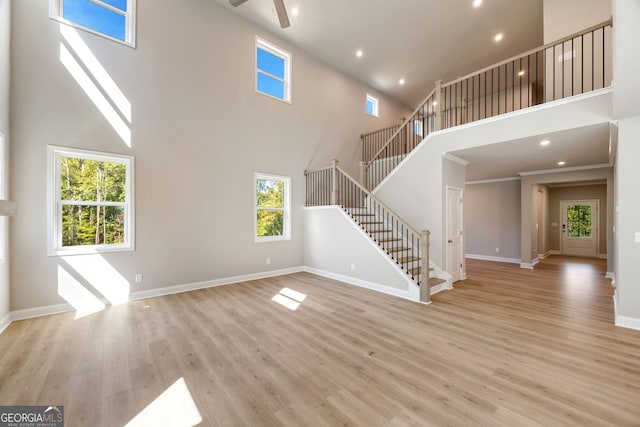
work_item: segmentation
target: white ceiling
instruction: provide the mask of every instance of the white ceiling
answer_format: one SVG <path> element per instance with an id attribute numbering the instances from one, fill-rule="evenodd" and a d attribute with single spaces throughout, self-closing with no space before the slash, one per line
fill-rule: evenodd
<path id="1" fill-rule="evenodd" d="M 473 181 L 518 177 L 520 172 L 525 172 L 568 169 L 609 163 L 609 137 L 610 127 L 608 123 L 595 125 L 558 132 L 537 137 L 533 137 L 452 152 L 451 154 L 470 162 L 466 168 L 466 182 Z M 547 146 L 540 146 L 542 139 L 548 139 L 551 143 Z M 564 166 L 557 165 L 558 161 L 566 161 Z"/>
<path id="2" fill-rule="evenodd" d="M 480 7 L 474 8 L 471 0 L 285 0 L 291 22 L 290 28 L 280 29 L 272 0 L 250 0 L 236 8 L 231 7 L 227 0 L 214 0 L 218 3 L 234 11 L 345 73 L 352 76 L 389 95 L 413 110 L 430 93 L 436 80 L 442 79 L 446 82 L 541 45 L 543 40 L 542 0 L 484 0 Z M 505 37 L 501 43 L 493 42 L 493 36 L 501 31 Z M 355 54 L 358 49 L 363 49 L 364 56 L 358 60 Z M 397 83 L 402 77 L 407 81 L 403 87 Z M 292 12 L 294 6 L 300 10 L 296 17 Z"/>
<path id="3" fill-rule="evenodd" d="M 539 46 L 543 44 L 543 0 L 484 0 L 479 8 L 473 8 L 473 0 L 285 0 L 291 23 L 288 29 L 280 29 L 272 0 L 249 0 L 237 8 L 230 6 L 228 0 L 214 0 L 219 4 L 237 13 L 341 71 L 391 96 L 411 109 L 415 109 L 434 87 L 435 81 L 441 79 L 447 82 Z M 519 172 L 555 169 L 559 160 L 567 161 L 566 168 L 608 163 L 609 125 L 605 124 L 543 136 L 553 141 L 545 148 L 538 144 L 543 137 L 524 139 L 451 153 L 471 162 L 467 167 L 467 181 L 517 177 Z M 493 36 L 500 32 L 505 35 L 500 43 L 494 42 Z M 355 51 L 363 49 L 363 58 L 356 58 Z M 300 10 L 296 17 L 292 12 L 294 7 Z M 402 86 L 397 82 L 402 78 L 407 82 Z"/>

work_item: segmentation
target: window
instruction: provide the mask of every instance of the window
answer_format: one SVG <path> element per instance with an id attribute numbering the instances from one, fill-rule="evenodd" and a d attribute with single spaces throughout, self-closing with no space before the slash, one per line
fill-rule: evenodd
<path id="1" fill-rule="evenodd" d="M 567 228 L 568 236 L 574 238 L 592 238 L 592 214 L 590 205 L 567 205 Z"/>
<path id="2" fill-rule="evenodd" d="M 423 135 L 423 124 L 422 120 L 414 120 L 414 135 L 422 137 Z"/>
<path id="3" fill-rule="evenodd" d="M 366 112 L 371 115 L 374 116 L 378 117 L 378 99 L 368 94 L 367 93 L 366 100 Z"/>
<path id="4" fill-rule="evenodd" d="M 48 146 L 48 255 L 62 255 L 129 250 L 133 250 L 133 158 L 129 156 L 94 152 L 61 147 Z"/>
<path id="5" fill-rule="evenodd" d="M 255 211 L 255 238 L 257 242 L 263 241 L 286 240 L 290 239 L 290 203 L 289 199 L 291 178 L 287 177 L 268 175 L 256 173 L 254 177 Z"/>
<path id="6" fill-rule="evenodd" d="M 259 38 L 256 38 L 256 91 L 289 103 L 291 102 L 291 55 L 285 51 Z"/>
<path id="7" fill-rule="evenodd" d="M 131 46 L 135 46 L 135 0 L 50 0 L 50 17 L 59 21 L 108 38 L 114 40 L 119 41 Z"/>

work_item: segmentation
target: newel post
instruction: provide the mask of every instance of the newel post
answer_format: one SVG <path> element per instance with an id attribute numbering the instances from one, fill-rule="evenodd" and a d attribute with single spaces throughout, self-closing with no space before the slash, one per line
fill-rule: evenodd
<path id="1" fill-rule="evenodd" d="M 439 80 L 435 82 L 435 88 L 434 92 L 435 100 L 434 99 L 435 105 L 435 121 L 434 126 L 436 131 L 443 129 L 443 117 L 442 113 L 443 109 L 443 104 L 442 87 L 443 81 Z"/>
<path id="2" fill-rule="evenodd" d="M 421 249 L 422 253 L 421 266 L 420 293 L 420 302 L 430 303 L 429 268 L 429 258 L 430 236 L 430 231 L 424 229 L 421 233 L 422 246 Z"/>
<path id="3" fill-rule="evenodd" d="M 334 205 L 339 204 L 337 203 L 338 197 L 338 168 L 337 170 L 338 160 L 333 158 L 332 163 L 332 167 L 331 200 L 331 204 Z"/>

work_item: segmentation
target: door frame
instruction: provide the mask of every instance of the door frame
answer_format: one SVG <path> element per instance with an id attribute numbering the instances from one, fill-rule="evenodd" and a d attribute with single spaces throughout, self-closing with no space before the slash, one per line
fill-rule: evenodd
<path id="1" fill-rule="evenodd" d="M 449 190 L 458 191 L 460 196 L 459 212 L 458 213 L 459 217 L 458 222 L 460 226 L 460 232 L 459 257 L 461 263 L 459 280 L 464 280 L 466 277 L 464 251 L 464 189 L 462 188 L 449 185 L 445 185 L 445 224 L 443 240 L 445 250 L 444 253 L 444 269 L 448 274 L 452 274 L 446 269 L 450 265 L 448 245 L 447 241 L 448 239 L 448 235 L 450 212 L 448 200 L 448 194 Z"/>
<path id="2" fill-rule="evenodd" d="M 559 207 L 560 211 L 559 216 L 559 230 L 560 254 L 564 255 L 563 240 L 563 233 L 562 226 L 564 219 L 565 221 L 564 214 L 563 204 L 572 204 L 591 203 L 595 203 L 596 208 L 595 233 L 595 258 L 599 258 L 600 246 L 600 199 L 580 199 L 578 200 L 559 200 Z M 592 217 L 592 227 L 594 226 L 593 215 Z"/>

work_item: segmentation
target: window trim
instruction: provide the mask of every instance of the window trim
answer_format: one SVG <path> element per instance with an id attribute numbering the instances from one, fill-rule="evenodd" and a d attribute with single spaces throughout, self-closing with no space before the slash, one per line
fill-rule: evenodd
<path id="1" fill-rule="evenodd" d="M 255 91 L 258 93 L 285 103 L 292 104 L 292 56 L 289 52 L 256 35 L 255 40 L 254 58 L 255 66 L 255 74 L 254 78 L 255 82 Z M 258 49 L 264 50 L 284 60 L 284 80 L 278 77 L 261 70 L 258 67 Z M 284 98 L 277 97 L 258 89 L 258 76 L 260 73 L 273 78 L 280 80 L 284 83 Z"/>
<path id="2" fill-rule="evenodd" d="M 60 256 L 112 252 L 135 251 L 135 238 L 134 227 L 135 221 L 134 196 L 134 157 L 126 155 L 50 145 L 47 145 L 47 256 Z M 63 204 L 61 200 L 60 187 L 61 174 L 60 167 L 60 157 L 82 158 L 87 160 L 104 161 L 125 164 L 125 200 L 123 204 L 125 213 L 124 226 L 124 243 L 118 244 L 87 245 L 66 247 L 62 247 L 62 208 Z M 106 202 L 100 206 L 109 205 L 110 202 Z"/>
<path id="3" fill-rule="evenodd" d="M 370 116 L 379 117 L 379 99 L 367 93 L 366 96 L 365 108 L 365 112 Z M 373 107 L 373 110 L 370 114 L 367 108 L 367 103 L 371 102 Z"/>
<path id="4" fill-rule="evenodd" d="M 121 40 L 101 32 L 66 19 L 63 16 L 63 6 L 64 0 L 49 0 L 49 14 L 50 18 L 59 22 L 82 30 L 125 45 L 134 48 L 136 47 L 136 0 L 127 0 L 127 11 L 124 12 L 100 0 L 89 0 L 89 1 L 116 13 L 120 14 L 125 17 L 125 40 Z"/>
<path id="5" fill-rule="evenodd" d="M 255 172 L 253 182 L 253 219 L 254 241 L 257 243 L 265 242 L 284 241 L 291 240 L 291 206 L 290 199 L 292 177 Z M 257 191 L 257 181 L 260 179 L 283 181 L 284 184 L 283 208 L 258 208 Z M 257 223 L 257 216 L 258 210 L 281 210 L 284 212 L 283 225 L 283 234 L 279 236 L 258 236 Z"/>

